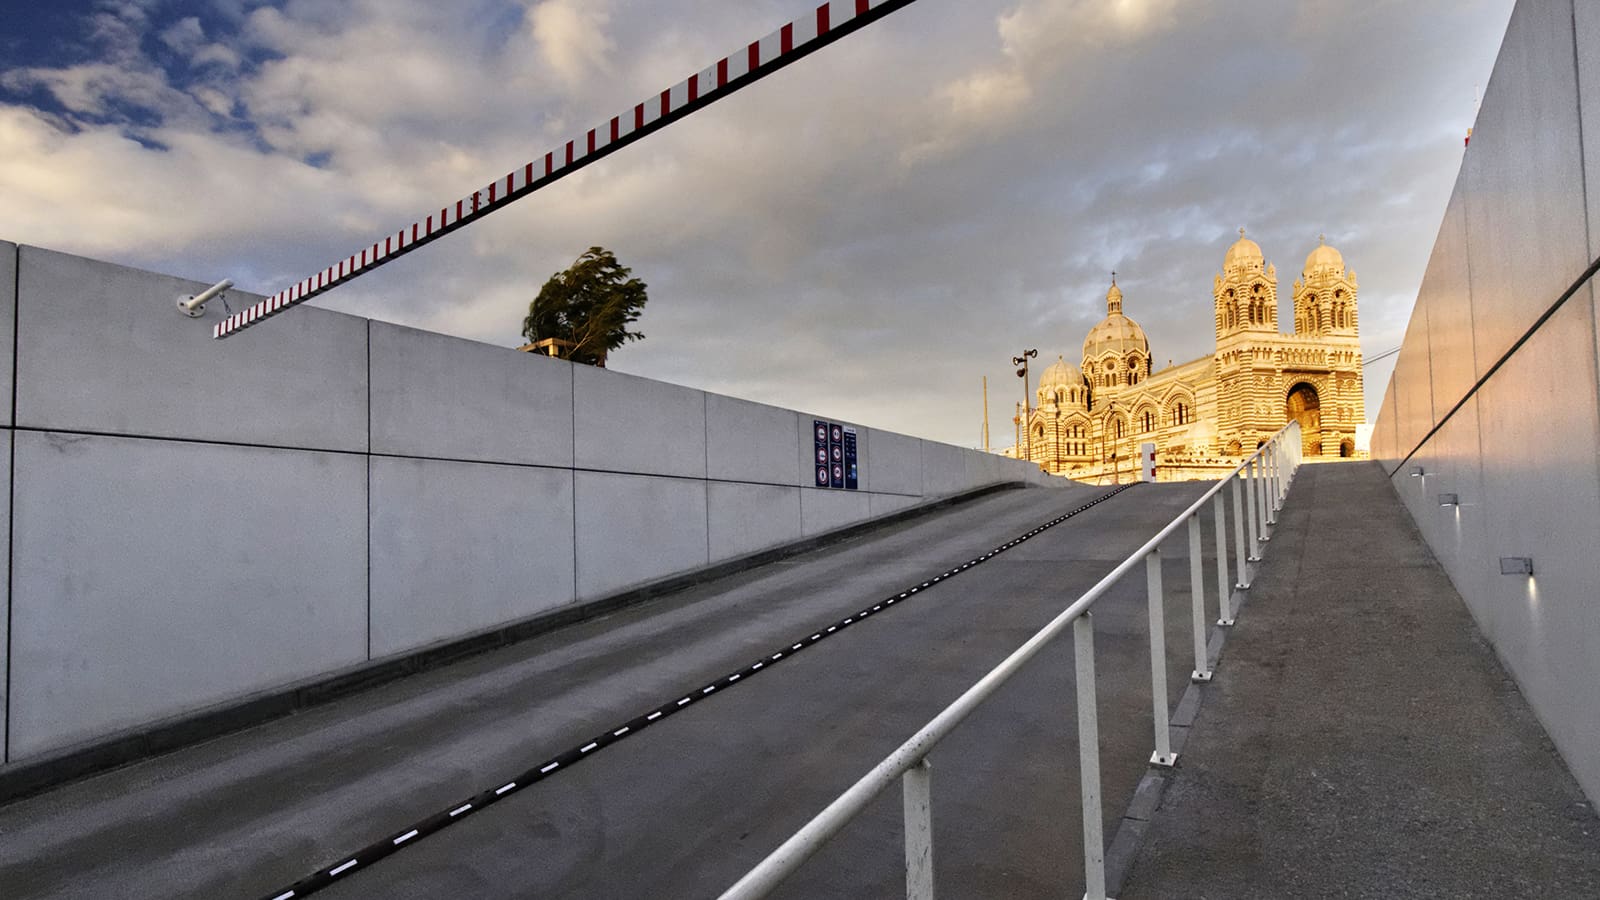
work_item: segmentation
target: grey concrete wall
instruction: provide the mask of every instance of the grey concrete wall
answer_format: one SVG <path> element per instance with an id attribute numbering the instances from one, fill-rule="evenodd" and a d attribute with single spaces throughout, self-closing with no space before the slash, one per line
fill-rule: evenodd
<path id="1" fill-rule="evenodd" d="M 1570 300 L 1507 357 L 1508 352 L 1583 274 L 1600 249 L 1600 6 L 1571 0 L 1521 0 L 1514 12 L 1375 427 L 1373 456 L 1384 462 L 1401 497 L 1482 629 L 1522 688 L 1572 770 L 1592 798 L 1600 797 L 1600 593 L 1600 336 L 1593 283 L 1582 283 Z M 1509 555 L 1534 558 L 1534 577 L 1500 575 L 1498 559 Z M 1471 388 L 1503 357 L 1505 363 L 1471 396 Z M 1458 494 L 1460 507 L 1441 507 L 1440 494 Z"/>
<path id="2" fill-rule="evenodd" d="M 0 628 L 0 740 L 6 762 L 27 761 L 247 696 L 463 637 L 992 483 L 1047 479 L 1025 464 L 861 426 L 861 491 L 819 490 L 812 485 L 810 422 L 817 416 L 308 307 L 223 342 L 209 339 L 219 310 L 196 322 L 175 313 L 173 301 L 206 285 L 28 246 L 0 243 L 0 394 L 5 400 L 6 515 L 0 517 L 0 546 L 12 546 Z M 258 298 L 234 293 L 234 308 Z"/>

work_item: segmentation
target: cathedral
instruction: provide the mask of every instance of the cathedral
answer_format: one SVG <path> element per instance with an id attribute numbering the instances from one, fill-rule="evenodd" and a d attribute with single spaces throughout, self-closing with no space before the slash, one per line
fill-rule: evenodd
<path id="1" fill-rule="evenodd" d="M 1137 469 L 1138 444 L 1156 444 L 1158 480 L 1218 477 L 1292 419 L 1300 421 L 1306 456 L 1349 457 L 1356 455 L 1356 429 L 1365 419 L 1362 362 L 1358 333 L 1356 277 L 1337 250 L 1323 242 L 1311 252 L 1292 288 L 1294 332 L 1280 332 L 1277 272 L 1241 228 L 1240 239 L 1227 250 L 1213 286 L 1216 345 L 1212 355 L 1155 371 L 1145 331 L 1123 312 L 1123 293 L 1113 280 L 1106 297 L 1107 316 L 1086 335 L 1077 367 L 1060 358 L 1042 372 L 1036 393 L 1037 407 L 1018 414 L 1019 444 L 1010 454 L 1036 461 L 1046 472 L 1092 481 L 1129 478 Z"/>

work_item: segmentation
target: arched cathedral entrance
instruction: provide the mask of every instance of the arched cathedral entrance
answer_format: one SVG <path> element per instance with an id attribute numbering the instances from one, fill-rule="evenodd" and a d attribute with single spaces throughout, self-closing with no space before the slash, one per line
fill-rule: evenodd
<path id="1" fill-rule="evenodd" d="M 1303 453 L 1307 456 L 1321 455 L 1320 402 L 1319 395 L 1314 387 L 1307 383 L 1302 382 L 1295 385 L 1288 393 L 1286 407 L 1287 419 L 1300 422 L 1302 430 Z"/>

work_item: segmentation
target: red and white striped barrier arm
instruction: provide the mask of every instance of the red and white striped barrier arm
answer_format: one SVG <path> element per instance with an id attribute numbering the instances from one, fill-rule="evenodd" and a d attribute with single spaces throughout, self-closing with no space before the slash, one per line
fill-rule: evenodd
<path id="1" fill-rule="evenodd" d="M 720 99 L 909 4 L 916 0 L 833 0 L 699 72 L 518 169 L 278 293 L 226 319 L 213 328 L 213 338 L 225 338 L 280 313 L 462 227 Z"/>

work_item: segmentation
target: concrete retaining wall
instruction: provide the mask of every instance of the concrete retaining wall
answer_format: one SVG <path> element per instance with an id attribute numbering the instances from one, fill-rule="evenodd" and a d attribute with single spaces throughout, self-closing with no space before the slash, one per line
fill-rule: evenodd
<path id="1" fill-rule="evenodd" d="M 1373 457 L 1382 460 L 1421 531 L 1591 798 L 1600 799 L 1600 592 L 1600 392 L 1594 285 L 1581 279 L 1600 248 L 1600 7 L 1571 0 L 1522 0 L 1515 9 L 1424 279 L 1374 434 Z M 1534 577 L 1500 575 L 1499 557 L 1533 557 Z M 1512 352 L 1518 341 L 1576 283 L 1576 293 Z M 1442 494 L 1457 494 L 1460 506 L 1441 507 Z M 1505 359 L 1474 394 L 1471 389 Z"/>
<path id="2" fill-rule="evenodd" d="M 1035 466 L 869 428 L 860 428 L 861 491 L 813 488 L 811 421 L 826 418 L 307 307 L 224 342 L 208 337 L 216 313 L 194 322 L 172 311 L 173 299 L 206 285 L 31 247 L 0 244 L 0 371 L 8 515 L 0 517 L 10 567 L 0 624 L 0 735 L 7 763 L 26 763 L 161 720 L 484 631 L 989 484 L 1043 479 Z M 256 298 L 234 294 L 235 308 Z"/>

